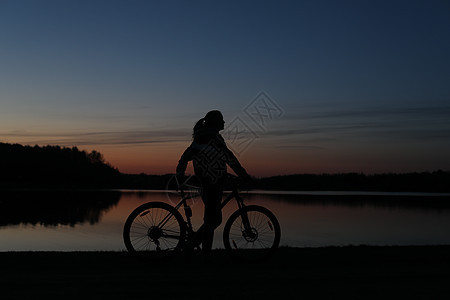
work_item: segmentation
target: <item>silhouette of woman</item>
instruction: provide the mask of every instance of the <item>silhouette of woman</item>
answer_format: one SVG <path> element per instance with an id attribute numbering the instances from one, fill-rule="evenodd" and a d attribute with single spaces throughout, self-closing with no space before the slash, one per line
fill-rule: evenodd
<path id="1" fill-rule="evenodd" d="M 192 160 L 195 174 L 202 186 L 201 196 L 205 207 L 204 212 L 204 223 L 197 232 L 194 243 L 202 243 L 202 250 L 203 254 L 209 254 L 213 245 L 214 230 L 222 223 L 221 203 L 223 192 L 223 187 L 226 179 L 227 163 L 239 177 L 245 180 L 249 179 L 249 176 L 236 157 L 228 148 L 223 138 L 218 132 L 224 129 L 224 122 L 222 113 L 217 110 L 212 110 L 207 113 L 205 117 L 199 120 L 195 125 L 193 129 L 193 142 L 183 153 L 176 168 L 177 176 L 184 177 L 188 162 Z"/>

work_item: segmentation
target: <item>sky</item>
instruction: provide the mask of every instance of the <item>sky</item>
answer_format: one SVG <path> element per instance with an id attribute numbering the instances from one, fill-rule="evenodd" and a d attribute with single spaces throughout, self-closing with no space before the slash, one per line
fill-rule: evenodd
<path id="1" fill-rule="evenodd" d="M 211 109 L 222 110 L 226 123 L 222 135 L 248 172 L 255 176 L 264 176 L 300 173 L 331 173 L 352 172 L 375 173 L 450 170 L 450 2 L 444 0 L 414 1 L 139 1 L 0 0 L 0 142 L 34 145 L 57 145 L 101 152 L 109 163 L 124 173 L 166 174 L 174 172 L 179 158 L 191 141 L 192 126 Z"/>

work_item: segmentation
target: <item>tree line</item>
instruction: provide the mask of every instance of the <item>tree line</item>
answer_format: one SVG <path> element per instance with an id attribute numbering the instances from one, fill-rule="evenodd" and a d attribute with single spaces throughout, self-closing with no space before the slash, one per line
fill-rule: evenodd
<path id="1" fill-rule="evenodd" d="M 173 181 L 170 185 L 172 174 L 158 175 L 136 174 L 124 174 L 106 162 L 102 154 L 95 150 L 90 152 L 80 150 L 76 147 L 44 146 L 25 146 L 18 144 L 0 143 L 0 188 L 49 188 L 56 187 L 60 188 L 71 187 L 97 188 L 138 189 L 174 189 Z M 431 172 L 370 174 L 356 173 L 326 174 L 300 174 L 255 178 L 244 187 L 250 189 L 300 191 L 376 191 L 399 192 L 450 192 L 450 172 L 439 170 Z"/>
<path id="2" fill-rule="evenodd" d="M 90 152 L 80 150 L 76 147 L 71 148 L 56 146 L 25 146 L 18 144 L 14 144 L 0 143 L 0 187 L 51 187 L 55 186 L 68 187 L 82 186 L 85 187 L 101 187 L 116 184 L 120 181 L 120 172 L 105 161 L 103 155 L 95 150 Z"/>

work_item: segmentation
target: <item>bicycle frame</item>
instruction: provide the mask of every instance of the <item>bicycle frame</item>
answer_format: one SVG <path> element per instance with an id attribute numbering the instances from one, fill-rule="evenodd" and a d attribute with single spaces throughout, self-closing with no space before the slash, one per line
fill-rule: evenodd
<path id="1" fill-rule="evenodd" d="M 191 219 L 192 215 L 192 211 L 190 207 L 187 203 L 187 200 L 200 196 L 200 192 L 193 195 L 185 195 L 184 191 L 181 189 L 180 194 L 182 198 L 180 202 L 175 206 L 175 210 L 179 210 L 181 206 L 183 206 L 185 213 L 186 220 L 185 221 L 187 225 L 187 230 L 188 236 L 194 232 L 193 229 Z M 242 210 L 245 206 L 244 202 L 239 193 L 236 187 L 233 187 L 232 191 L 226 198 L 222 200 L 221 205 L 221 210 L 234 198 L 235 198 L 238 206 L 238 210 Z M 243 223 L 246 230 L 250 228 L 250 223 L 247 214 L 243 212 L 242 217 Z M 158 228 L 164 226 L 168 221 L 171 218 L 172 214 L 169 214 L 158 224 Z"/>

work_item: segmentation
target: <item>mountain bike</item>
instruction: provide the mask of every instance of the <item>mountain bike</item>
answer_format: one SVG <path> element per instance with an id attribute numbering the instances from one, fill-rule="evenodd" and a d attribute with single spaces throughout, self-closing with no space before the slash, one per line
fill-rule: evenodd
<path id="1" fill-rule="evenodd" d="M 130 253 L 144 259 L 153 260 L 165 260 L 174 257 L 187 248 L 186 246 L 195 233 L 191 222 L 192 210 L 187 201 L 201 195 L 201 189 L 186 183 L 179 185 L 179 187 L 177 194 L 181 199 L 175 206 L 162 202 L 148 202 L 136 208 L 128 217 L 124 226 L 123 237 L 126 248 Z M 231 192 L 221 201 L 221 208 L 225 207 L 232 199 L 236 200 L 238 209 L 231 214 L 225 224 L 223 232 L 223 243 L 226 250 L 233 258 L 246 261 L 257 261 L 270 257 L 279 246 L 281 231 L 279 223 L 274 214 L 266 208 L 258 205 L 245 205 L 244 200 L 239 193 L 237 181 L 235 176 L 229 176 L 231 184 Z M 179 212 L 183 207 L 185 217 Z"/>

